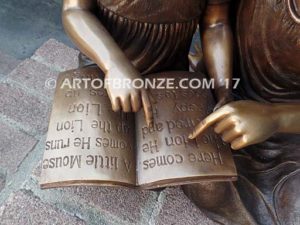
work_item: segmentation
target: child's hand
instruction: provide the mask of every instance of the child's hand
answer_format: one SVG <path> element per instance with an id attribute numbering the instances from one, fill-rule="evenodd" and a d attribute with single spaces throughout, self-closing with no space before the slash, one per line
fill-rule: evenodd
<path id="1" fill-rule="evenodd" d="M 112 109 L 116 112 L 121 110 L 124 112 L 138 112 L 143 106 L 144 110 L 147 124 L 150 125 L 153 121 L 153 116 L 151 103 L 146 90 L 143 88 L 139 89 L 135 88 L 132 84 L 134 79 L 141 79 L 140 75 L 133 66 L 127 67 L 129 66 L 123 67 L 115 67 L 111 69 L 107 72 L 105 77 L 106 87 L 108 94 L 112 104 Z"/>

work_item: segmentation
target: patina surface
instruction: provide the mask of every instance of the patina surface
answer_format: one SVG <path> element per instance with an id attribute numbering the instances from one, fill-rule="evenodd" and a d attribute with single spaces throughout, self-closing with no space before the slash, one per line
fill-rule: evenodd
<path id="1" fill-rule="evenodd" d="M 234 150 L 245 149 L 237 153 L 236 162 L 240 171 L 239 183 L 212 183 L 184 186 L 185 192 L 196 204 L 215 220 L 225 224 L 298 224 L 300 219 L 299 192 L 299 135 L 300 131 L 299 60 L 300 49 L 299 40 L 299 0 L 241 0 L 237 16 L 236 43 L 240 67 L 237 73 L 243 80 L 238 96 L 240 101 L 229 103 L 232 99 L 230 89 L 226 88 L 225 81 L 232 77 L 232 36 L 229 19 L 229 1 L 196 1 L 192 0 L 182 1 L 125 1 L 64 0 L 63 20 L 66 31 L 81 51 L 100 67 L 106 78 L 139 78 L 144 74 L 169 70 L 187 69 L 187 55 L 192 36 L 196 28 L 196 23 L 200 20 L 204 61 L 208 75 L 217 81 L 215 93 L 218 103 L 216 110 L 196 127 L 190 138 L 195 138 L 210 126 L 215 125 L 215 131 L 222 135 L 224 141 L 229 142 Z M 152 112 L 150 100 L 146 90 L 128 89 L 115 89 L 109 86 L 107 90 L 114 111 L 122 110 L 126 112 L 137 111 L 143 106 L 149 125 L 152 121 Z M 176 9 L 180 8 L 180 14 Z"/>

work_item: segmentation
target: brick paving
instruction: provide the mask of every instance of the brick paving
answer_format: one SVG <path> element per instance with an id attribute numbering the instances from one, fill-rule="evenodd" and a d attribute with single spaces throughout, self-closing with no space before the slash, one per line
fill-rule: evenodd
<path id="1" fill-rule="evenodd" d="M 27 59 L 22 62 L 11 62 L 15 69 L 10 66 L 5 67 L 1 63 L 2 57 L 0 53 L 0 73 L 5 70 L 7 74 L 0 76 L 0 187 L 0 225 L 71 224 L 112 225 L 132 224 L 143 225 L 217 225 L 210 220 L 196 207 L 186 197 L 179 188 L 168 188 L 160 192 L 150 191 L 141 191 L 123 188 L 103 187 L 78 187 L 43 190 L 39 188 L 40 165 L 47 128 L 53 90 L 45 88 L 46 79 L 55 79 L 60 71 L 78 67 L 78 52 L 52 39 L 39 48 L 31 59 Z"/>
<path id="2" fill-rule="evenodd" d="M 1 191 L 5 186 L 6 180 L 6 175 L 4 173 L 0 173 L 0 193 Z"/>
<path id="3" fill-rule="evenodd" d="M 79 52 L 53 39 L 51 39 L 48 41 L 39 48 L 32 57 L 34 59 L 37 61 L 49 66 L 50 67 L 58 71 L 63 71 L 77 68 L 78 64 L 78 56 Z"/>
<path id="4" fill-rule="evenodd" d="M 45 84 L 47 80 L 51 81 L 56 79 L 58 75 L 58 72 L 53 71 L 48 67 L 32 59 L 26 59 L 26 60 L 19 64 L 7 77 L 7 78 L 20 84 L 23 84 L 26 88 L 31 89 L 35 91 L 39 94 L 42 94 L 48 97 L 53 97 L 54 91 L 54 89 L 45 88 Z M 51 85 L 51 82 L 48 84 Z"/>
<path id="5" fill-rule="evenodd" d="M 0 114 L 5 117 L 11 119 L 17 123 L 24 125 L 26 130 L 31 130 L 32 133 L 36 134 L 40 133 L 44 133 L 47 131 L 49 110 L 49 104 L 42 99 L 44 98 L 39 98 L 39 96 L 35 96 L 30 93 L 25 89 L 14 83 L 5 81 L 5 82 L 0 83 Z"/>
<path id="6" fill-rule="evenodd" d="M 72 224 L 81 225 L 87 224 L 75 216 L 67 214 L 67 213 L 41 201 L 38 197 L 34 196 L 30 191 L 19 191 L 12 194 L 4 205 L 0 209 L 1 224 L 4 225 L 20 224 L 21 225 L 38 225 L 42 224 L 61 225 L 68 225 Z"/>
<path id="7" fill-rule="evenodd" d="M 0 139 L 1 146 L 0 147 L 0 167 L 6 170 L 6 174 L 10 175 L 17 171 L 19 165 L 27 155 L 34 147 L 37 142 L 34 138 L 18 130 L 13 128 L 6 124 L 0 121 L 0 128 L 1 132 Z M 4 177 L 4 175 L 1 176 Z"/>

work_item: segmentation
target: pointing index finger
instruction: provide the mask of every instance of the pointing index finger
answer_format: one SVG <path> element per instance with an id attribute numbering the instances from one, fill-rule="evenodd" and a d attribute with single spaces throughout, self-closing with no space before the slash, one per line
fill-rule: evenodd
<path id="1" fill-rule="evenodd" d="M 145 90 L 142 90 L 141 93 L 143 107 L 145 114 L 145 115 L 147 126 L 150 126 L 152 124 L 153 120 L 153 114 L 151 102 L 147 93 Z"/>
<path id="2" fill-rule="evenodd" d="M 231 108 L 225 105 L 212 113 L 203 120 L 198 124 L 190 135 L 189 134 L 189 139 L 194 139 L 199 135 L 204 132 L 207 128 L 211 126 L 225 117 L 231 112 Z"/>

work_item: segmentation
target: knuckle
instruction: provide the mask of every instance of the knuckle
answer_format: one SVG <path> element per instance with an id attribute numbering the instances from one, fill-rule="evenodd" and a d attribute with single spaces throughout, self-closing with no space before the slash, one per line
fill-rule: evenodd
<path id="1" fill-rule="evenodd" d="M 120 110 L 119 107 L 115 106 L 112 106 L 112 110 L 115 112 L 118 112 Z"/>
<path id="2" fill-rule="evenodd" d="M 239 150 L 240 149 L 236 144 L 232 144 L 231 147 L 233 150 Z"/>
<path id="3" fill-rule="evenodd" d="M 231 143 L 231 148 L 234 150 L 240 150 L 242 147 L 243 146 L 239 143 Z"/>
<path id="4" fill-rule="evenodd" d="M 239 105 L 240 105 L 238 101 L 236 102 L 231 102 L 227 104 L 226 105 L 227 109 L 232 112 L 237 112 L 238 108 L 239 110 Z"/>
<path id="5" fill-rule="evenodd" d="M 242 130 L 239 126 L 235 126 L 233 130 L 236 134 L 242 134 Z"/>
<path id="6" fill-rule="evenodd" d="M 227 136 L 223 134 L 221 137 L 224 142 L 228 142 L 228 140 Z"/>
<path id="7" fill-rule="evenodd" d="M 137 112 L 142 108 L 140 106 L 137 106 L 133 107 L 133 112 Z"/>
<path id="8" fill-rule="evenodd" d="M 220 134 L 220 128 L 219 127 L 215 127 L 214 129 L 215 133 Z"/>
<path id="9" fill-rule="evenodd" d="M 120 98 L 122 97 L 118 98 L 119 103 L 122 105 L 124 105 L 125 101 L 125 98 Z"/>
<path id="10" fill-rule="evenodd" d="M 130 112 L 131 112 L 131 107 L 129 105 L 125 105 L 123 108 L 123 111 L 127 113 Z"/>
<path id="11" fill-rule="evenodd" d="M 138 101 L 140 99 L 140 95 L 137 93 L 132 93 L 131 96 L 132 99 L 136 101 Z"/>
<path id="12" fill-rule="evenodd" d="M 202 126 L 206 126 L 207 124 L 207 120 L 205 119 L 201 121 L 199 125 Z"/>
<path id="13" fill-rule="evenodd" d="M 242 139 L 242 143 L 245 145 L 247 145 L 248 144 L 250 140 L 248 135 L 243 135 Z"/>
<path id="14" fill-rule="evenodd" d="M 226 110 L 230 110 L 229 111 L 233 109 L 234 107 L 234 103 L 229 103 L 227 104 L 222 107 Z"/>
<path id="15" fill-rule="evenodd" d="M 131 95 L 135 97 L 139 97 L 140 95 L 140 90 L 136 89 L 133 89 L 131 93 Z"/>

